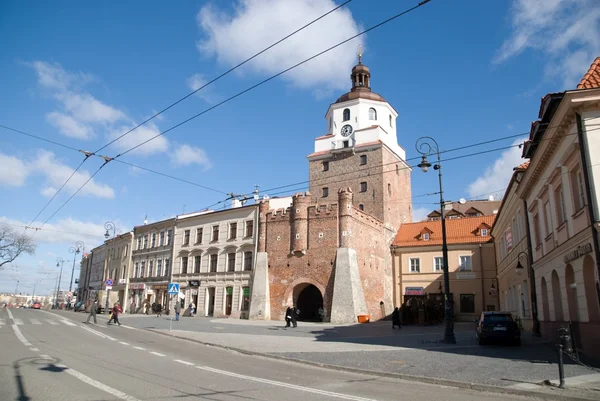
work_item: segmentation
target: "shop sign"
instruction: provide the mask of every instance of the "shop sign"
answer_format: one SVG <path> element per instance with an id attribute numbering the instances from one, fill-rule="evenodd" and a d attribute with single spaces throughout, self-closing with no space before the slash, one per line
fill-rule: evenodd
<path id="1" fill-rule="evenodd" d="M 406 287 L 405 290 L 405 295 L 425 295 L 424 288 L 422 287 Z"/>
<path id="2" fill-rule="evenodd" d="M 126 284 L 126 279 L 119 279 L 118 282 L 118 284 Z"/>
<path id="3" fill-rule="evenodd" d="M 473 272 L 459 272 L 457 273 L 456 274 L 456 278 L 459 279 L 475 279 L 475 273 Z"/>
<path id="4" fill-rule="evenodd" d="M 200 280 L 189 280 L 188 283 L 189 286 L 192 287 L 199 287 L 200 285 Z"/>
<path id="5" fill-rule="evenodd" d="M 147 292 L 147 294 L 152 295 L 150 294 L 154 294 L 154 291 L 152 289 L 148 289 Z"/>
<path id="6" fill-rule="evenodd" d="M 191 289 L 191 295 L 197 295 L 198 293 L 198 289 Z"/>
<path id="7" fill-rule="evenodd" d="M 129 288 L 131 290 L 141 290 L 145 289 L 145 283 L 130 283 Z"/>
<path id="8" fill-rule="evenodd" d="M 168 289 L 168 285 L 164 284 L 166 285 L 154 285 L 151 287 L 155 290 L 166 290 Z"/>
<path id="9" fill-rule="evenodd" d="M 568 263 L 579 258 L 580 257 L 593 251 L 591 243 L 589 243 L 582 246 L 579 246 L 574 250 L 566 254 L 564 258 L 564 263 Z"/>

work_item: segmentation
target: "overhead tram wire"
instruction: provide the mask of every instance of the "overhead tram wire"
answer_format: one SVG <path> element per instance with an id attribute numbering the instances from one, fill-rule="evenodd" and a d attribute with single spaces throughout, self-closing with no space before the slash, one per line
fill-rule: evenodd
<path id="1" fill-rule="evenodd" d="M 79 170 L 91 155 L 96 155 L 102 150 L 135 130 L 150 121 L 182 102 L 204 88 L 222 78 L 260 55 L 274 47 L 325 17 L 350 3 L 353 0 L 348 0 L 299 28 L 267 47 L 216 77 L 190 93 L 174 102 L 132 128 L 123 134 L 104 145 L 93 153 L 85 152 L 85 158 L 49 200 L 31 222 L 30 225 L 39 217 Z M 50 143 L 58 144 L 53 141 L 41 138 L 38 138 Z M 59 145 L 71 149 L 78 150 L 69 146 Z M 1 126 L 6 129 L 11 129 L 7 127 Z M 19 132 L 25 135 L 27 133 Z M 205 189 L 211 189 L 207 187 Z M 84 152 L 79 150 L 77 151 Z"/>
<path id="2" fill-rule="evenodd" d="M 388 23 L 415 10 L 432 1 L 430 0 L 422 0 L 418 4 L 399 13 L 371 27 L 366 29 L 359 33 L 304 60 L 262 81 L 215 105 L 185 120 L 149 139 L 123 152 L 112 158 L 104 156 L 105 161 L 91 177 L 70 197 L 41 225 L 44 225 L 53 217 L 89 182 L 107 163 L 120 157 L 159 137 L 196 118 L 260 86 L 293 69 L 352 40 Z"/>

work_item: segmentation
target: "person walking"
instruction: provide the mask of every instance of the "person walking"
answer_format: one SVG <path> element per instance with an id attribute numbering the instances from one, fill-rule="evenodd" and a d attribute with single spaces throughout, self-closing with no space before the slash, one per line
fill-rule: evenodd
<path id="1" fill-rule="evenodd" d="M 112 310 L 112 316 L 111 318 L 107 323 L 108 326 L 111 322 L 111 320 L 113 321 L 120 326 L 121 324 L 118 317 L 122 310 L 119 303 L 120 302 L 116 302 Z"/>
<path id="2" fill-rule="evenodd" d="M 178 299 L 175 303 L 174 310 L 175 308 L 176 321 L 179 321 L 180 317 L 181 308 L 181 304 L 179 300 Z"/>
<path id="3" fill-rule="evenodd" d="M 97 324 L 97 316 L 96 318 L 98 304 L 97 300 L 93 300 L 95 301 L 89 306 L 90 310 L 88 317 L 85 323 L 88 324 L 90 323 L 90 320 L 93 316 L 94 322 L 94 324 Z"/>
<path id="4" fill-rule="evenodd" d="M 398 326 L 398 328 L 403 328 L 401 327 L 400 318 L 400 312 L 398 307 L 395 307 L 394 311 L 392 313 L 392 328 L 395 329 L 395 326 Z"/>
<path id="5" fill-rule="evenodd" d="M 156 311 L 157 317 L 161 317 L 162 311 L 162 306 L 161 304 L 157 304 L 157 308 Z"/>
<path id="6" fill-rule="evenodd" d="M 189 306 L 190 312 L 190 316 L 193 317 L 195 312 L 195 305 L 192 301 Z"/>

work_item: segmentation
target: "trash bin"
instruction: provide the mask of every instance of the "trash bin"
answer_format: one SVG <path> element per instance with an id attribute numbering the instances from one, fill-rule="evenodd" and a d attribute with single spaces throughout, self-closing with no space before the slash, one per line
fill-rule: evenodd
<path id="1" fill-rule="evenodd" d="M 357 318 L 359 323 L 369 323 L 370 321 L 370 315 L 358 315 Z"/>

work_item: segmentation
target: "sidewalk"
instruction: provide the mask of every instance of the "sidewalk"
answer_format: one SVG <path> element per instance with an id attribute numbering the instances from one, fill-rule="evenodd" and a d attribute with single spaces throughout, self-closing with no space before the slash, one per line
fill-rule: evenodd
<path id="1" fill-rule="evenodd" d="M 280 359 L 286 359 L 319 366 L 463 388 L 563 400 L 600 400 L 600 371 L 592 371 L 565 358 L 566 389 L 559 389 L 557 357 L 552 345 L 530 336 L 524 336 L 522 347 L 498 346 L 480 346 L 476 344 L 473 324 L 455 324 L 456 346 L 440 343 L 444 328 L 440 326 L 419 327 L 407 326 L 392 331 L 390 322 L 376 322 L 358 325 L 339 325 L 299 322 L 298 328 L 284 328 L 285 323 L 277 321 L 252 321 L 236 319 L 216 319 L 200 317 L 186 317 L 169 323 L 170 316 L 158 318 L 154 316 L 124 314 L 121 319 L 125 325 L 155 332 L 165 335 L 245 353 Z M 97 315 L 107 319 L 107 315 Z M 173 330 L 168 331 L 171 323 Z"/>

